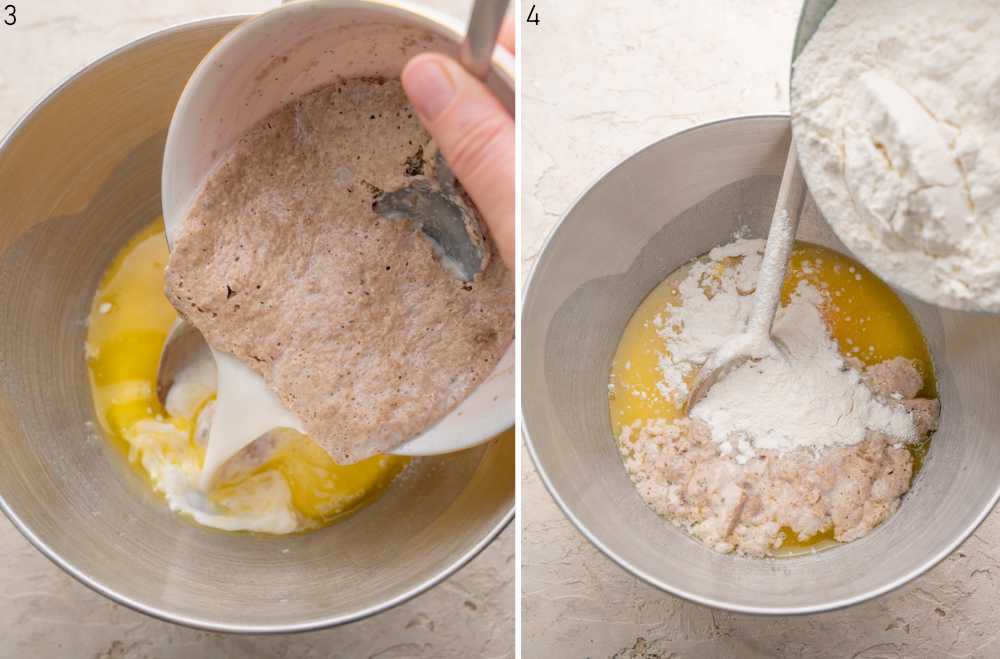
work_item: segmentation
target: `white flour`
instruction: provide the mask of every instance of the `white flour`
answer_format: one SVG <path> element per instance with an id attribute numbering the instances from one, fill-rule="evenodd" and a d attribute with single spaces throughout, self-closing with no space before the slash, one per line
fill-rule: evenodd
<path id="1" fill-rule="evenodd" d="M 696 262 L 678 288 L 683 303 L 682 307 L 670 307 L 666 318 L 658 315 L 654 321 L 659 335 L 670 345 L 669 353 L 662 354 L 658 365 L 664 380 L 657 386 L 661 396 L 678 406 L 682 405 L 689 392 L 685 379 L 702 365 L 721 343 L 742 328 L 750 314 L 752 299 L 748 294 L 755 289 L 757 274 L 764 248 L 764 240 L 738 240 L 732 243 L 714 248 L 709 254 L 709 263 Z M 729 272 L 729 276 L 718 278 L 711 275 L 717 264 L 730 257 L 742 257 L 735 273 Z M 713 298 L 710 302 L 702 285 L 708 285 Z"/>
<path id="2" fill-rule="evenodd" d="M 837 446 L 852 446 L 863 441 L 868 431 L 880 432 L 902 442 L 915 440 L 916 434 L 912 415 L 900 406 L 881 403 L 862 380 L 859 370 L 849 366 L 838 350 L 820 313 L 824 295 L 810 284 L 801 281 L 789 305 L 778 310 L 773 333 L 788 349 L 788 357 L 778 354 L 747 363 L 720 379 L 691 411 L 691 417 L 704 421 L 723 455 L 735 453 L 737 462 L 743 464 L 759 450 L 789 451 L 800 448 L 822 449 Z M 678 288 L 682 303 L 667 308 L 667 318 L 659 321 L 658 332 L 670 350 L 662 356 L 659 367 L 665 381 L 659 391 L 678 404 L 688 392 L 683 380 L 700 365 L 717 346 L 743 329 L 750 314 L 752 283 L 756 277 L 763 245 L 760 240 L 740 240 L 712 251 L 707 262 L 695 263 Z M 734 256 L 744 257 L 738 266 L 718 267 L 722 259 Z"/>
<path id="3" fill-rule="evenodd" d="M 791 94 L 793 127 L 803 170 L 817 204 L 845 244 L 874 271 L 923 298 L 949 307 L 1000 311 L 1000 29 L 1000 2 L 989 0 L 945 2 L 938 0 L 841 0 L 835 4 L 795 64 Z"/>

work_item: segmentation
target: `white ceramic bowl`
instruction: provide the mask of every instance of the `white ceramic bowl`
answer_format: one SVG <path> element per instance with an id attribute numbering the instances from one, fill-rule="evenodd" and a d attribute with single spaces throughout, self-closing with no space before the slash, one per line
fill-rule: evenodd
<path id="1" fill-rule="evenodd" d="M 453 20 L 399 3 L 362 0 L 299 0 L 256 17 L 224 36 L 195 70 L 180 98 L 168 132 L 162 182 L 164 217 L 169 235 L 178 228 L 206 178 L 221 156 L 244 132 L 290 100 L 342 78 L 366 76 L 398 77 L 404 65 L 413 55 L 431 49 L 456 55 L 464 28 Z M 514 425 L 514 352 L 512 344 L 491 374 L 459 406 L 427 431 L 392 451 L 399 455 L 434 455 L 475 446 Z M 493 71 L 486 82 L 499 99 L 513 111 L 512 57 L 500 47 L 495 52 Z"/>

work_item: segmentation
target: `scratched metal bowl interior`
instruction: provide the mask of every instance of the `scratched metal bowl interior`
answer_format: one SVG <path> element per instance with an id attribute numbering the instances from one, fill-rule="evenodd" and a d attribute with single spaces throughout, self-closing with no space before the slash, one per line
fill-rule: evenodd
<path id="1" fill-rule="evenodd" d="M 766 235 L 787 149 L 787 117 L 740 118 L 701 126 L 660 141 L 624 161 L 592 186 L 574 205 L 548 239 L 530 279 L 522 308 L 522 426 L 537 466 L 551 493 L 579 530 L 614 561 L 656 587 L 697 602 L 736 611 L 765 614 L 806 613 L 836 608 L 868 599 L 913 579 L 953 551 L 994 507 L 1000 484 L 1000 441 L 996 436 L 1000 411 L 994 380 L 1000 366 L 1000 321 L 995 317 L 942 310 L 903 296 L 922 329 L 934 358 L 943 410 L 940 430 L 932 442 L 928 459 L 897 513 L 864 539 L 806 556 L 761 560 L 714 553 L 656 515 L 644 503 L 626 473 L 612 435 L 608 409 L 608 377 L 615 348 L 628 319 L 649 291 L 679 265 L 730 239 L 737 228 L 746 224 L 758 238 Z M 809 200 L 799 228 L 799 238 L 847 253 Z"/>
<path id="2" fill-rule="evenodd" d="M 210 629 L 249 632 L 292 631 L 330 626 L 375 613 L 425 590 L 458 569 L 499 533 L 514 513 L 514 442 L 502 441 L 448 456 L 417 460 L 381 499 L 347 519 L 313 532 L 291 536 L 235 534 L 204 528 L 173 514 L 96 426 L 83 349 L 91 297 L 105 267 L 128 238 L 160 214 L 160 177 L 166 130 L 175 104 L 189 76 L 208 49 L 246 17 L 233 17 L 186 24 L 132 43 L 81 71 L 31 111 L 0 147 L 0 422 L 0 492 L 5 513 L 40 550 L 82 582 L 122 603 L 172 621 Z M 457 29 L 384 3 L 340 2 L 355 8 L 343 21 L 384 22 L 387 35 L 404 23 L 425 30 L 450 50 L 458 39 Z M 399 69 L 410 47 L 390 38 L 361 45 L 380 69 Z M 351 44 L 342 34 L 330 51 Z"/>

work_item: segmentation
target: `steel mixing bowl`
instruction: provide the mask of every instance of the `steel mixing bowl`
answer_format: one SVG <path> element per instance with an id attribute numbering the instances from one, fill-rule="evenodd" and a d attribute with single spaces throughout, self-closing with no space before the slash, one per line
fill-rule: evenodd
<path id="1" fill-rule="evenodd" d="M 621 566 L 656 587 L 698 603 L 739 612 L 782 615 L 819 612 L 858 603 L 902 585 L 935 565 L 967 538 L 992 509 L 1000 493 L 1000 405 L 993 380 L 1000 367 L 1000 321 L 993 317 L 939 309 L 903 296 L 922 329 L 934 358 L 942 406 L 941 426 L 932 443 L 926 463 L 894 516 L 863 539 L 808 556 L 762 560 L 715 553 L 656 515 L 640 497 L 625 470 L 611 431 L 608 406 L 608 381 L 613 354 L 628 319 L 646 295 L 675 268 L 731 238 L 738 227 L 746 225 L 756 237 L 766 234 L 788 145 L 788 117 L 772 116 L 733 119 L 696 127 L 653 144 L 612 169 L 580 197 L 549 237 L 527 285 L 522 311 L 522 430 L 542 479 L 564 512 L 590 541 Z M 800 221 L 799 238 L 847 253 L 810 201 Z"/>
<path id="2" fill-rule="evenodd" d="M 314 532 L 285 536 L 226 533 L 198 526 L 172 513 L 115 446 L 102 437 L 96 424 L 83 348 L 91 300 L 104 268 L 130 236 L 160 214 L 160 176 L 166 130 L 179 95 L 193 69 L 216 42 L 246 18 L 237 16 L 196 22 L 159 32 L 120 48 L 76 74 L 30 111 L 0 144 L 0 397 L 0 495 L 4 512 L 37 548 L 81 582 L 122 604 L 169 621 L 211 630 L 256 633 L 303 631 L 343 623 L 382 611 L 431 587 L 461 567 L 487 545 L 514 516 L 514 433 L 484 446 L 448 456 L 417 459 L 381 499 L 347 519 Z M 393 3 L 373 2 L 381 10 L 376 20 L 420 25 L 458 44 L 459 27 L 428 14 L 418 15 Z"/>

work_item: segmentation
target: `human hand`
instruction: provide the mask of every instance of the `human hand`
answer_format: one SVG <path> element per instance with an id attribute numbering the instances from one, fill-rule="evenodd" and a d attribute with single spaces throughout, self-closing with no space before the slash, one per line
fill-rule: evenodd
<path id="1" fill-rule="evenodd" d="M 401 82 L 421 121 L 440 149 L 449 165 L 479 210 L 504 262 L 513 273 L 515 266 L 515 136 L 514 119 L 482 82 L 472 76 L 455 60 L 437 53 L 425 53 L 415 57 L 402 69 Z M 514 30 L 512 20 L 507 18 L 500 33 L 498 43 L 513 54 L 514 48 Z"/>

